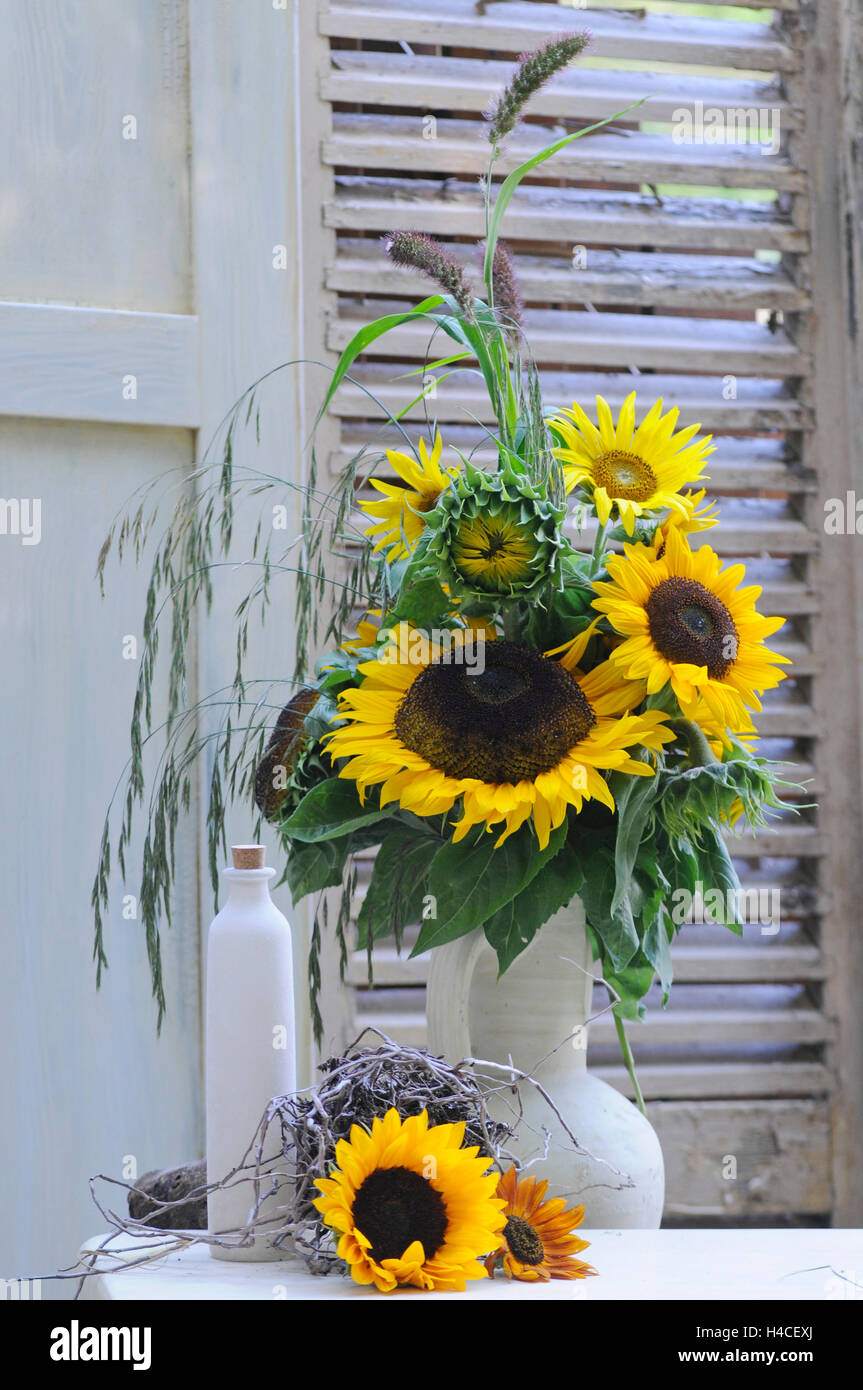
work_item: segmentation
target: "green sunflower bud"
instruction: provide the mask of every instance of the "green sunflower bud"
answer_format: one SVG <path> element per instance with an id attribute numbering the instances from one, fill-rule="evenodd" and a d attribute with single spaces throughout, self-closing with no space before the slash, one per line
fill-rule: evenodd
<path id="1" fill-rule="evenodd" d="M 563 562 L 572 552 L 562 530 L 566 507 L 556 507 L 547 500 L 546 492 L 524 476 L 507 469 L 490 475 L 469 463 L 441 497 L 434 511 L 426 515 L 428 540 L 426 554 L 442 581 L 448 584 L 453 594 L 493 597 L 497 600 L 534 598 L 544 589 L 560 590 L 563 580 Z"/>

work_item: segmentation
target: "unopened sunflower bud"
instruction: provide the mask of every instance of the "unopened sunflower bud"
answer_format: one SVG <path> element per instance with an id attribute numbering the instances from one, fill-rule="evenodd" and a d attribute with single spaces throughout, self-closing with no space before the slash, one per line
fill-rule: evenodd
<path id="1" fill-rule="evenodd" d="M 590 41 L 590 36 L 586 31 L 558 36 L 550 40 L 537 51 L 521 55 L 518 68 L 495 108 L 486 114 L 490 124 L 489 139 L 492 146 L 498 146 L 502 140 L 515 126 L 525 105 L 531 96 L 572 59 L 581 53 Z"/>
<path id="2" fill-rule="evenodd" d="M 523 308 L 513 259 L 509 249 L 504 243 L 498 241 L 495 250 L 492 269 L 492 283 L 495 308 L 509 327 L 521 325 Z"/>
<path id="3" fill-rule="evenodd" d="M 415 267 L 430 277 L 455 300 L 464 314 L 469 317 L 473 316 L 472 294 L 465 280 L 463 268 L 447 251 L 443 245 L 425 233 L 403 231 L 387 234 L 383 239 L 384 249 L 395 264 Z"/>

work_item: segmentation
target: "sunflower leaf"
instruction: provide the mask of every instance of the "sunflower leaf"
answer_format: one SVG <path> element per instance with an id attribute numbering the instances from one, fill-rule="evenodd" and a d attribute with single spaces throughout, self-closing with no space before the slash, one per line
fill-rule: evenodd
<path id="1" fill-rule="evenodd" d="M 643 999 L 652 985 L 654 974 L 654 966 L 640 950 L 626 967 L 615 972 L 604 971 L 604 980 L 620 997 L 613 1010 L 616 1016 L 623 1019 L 643 1020 L 646 1012 Z"/>
<path id="2" fill-rule="evenodd" d="M 310 843 L 298 842 L 291 846 L 287 858 L 284 879 L 288 885 L 292 901 L 296 905 L 304 896 L 341 884 L 345 865 L 349 855 L 377 843 L 386 832 L 384 827 L 378 824 L 341 837 Z"/>
<path id="3" fill-rule="evenodd" d="M 665 889 L 659 884 L 645 907 L 642 917 L 645 927 L 643 941 L 644 955 L 654 968 L 662 990 L 663 1007 L 667 1001 L 673 980 L 673 967 L 670 946 L 674 933 L 673 921 L 663 907 L 663 897 Z"/>
<path id="4" fill-rule="evenodd" d="M 660 790 L 659 776 L 645 777 L 622 774 L 610 779 L 617 809 L 618 821 L 614 855 L 615 871 L 615 887 L 609 911 L 612 918 L 618 913 L 629 891 L 638 852 L 646 831 L 651 810 Z"/>
<path id="5" fill-rule="evenodd" d="M 738 935 L 743 935 L 743 926 L 740 920 L 736 905 L 739 901 L 740 881 L 721 833 L 712 826 L 701 849 L 701 860 L 706 892 L 712 889 L 714 895 L 721 895 L 725 906 L 724 911 L 711 904 L 710 911 L 712 917 Z"/>
<path id="6" fill-rule="evenodd" d="M 633 882 L 622 896 L 614 915 L 611 910 L 615 881 L 614 856 L 612 848 L 595 840 L 588 852 L 582 852 L 581 859 L 585 877 L 582 892 L 587 918 L 602 946 L 603 956 L 608 958 L 614 970 L 619 972 L 625 969 L 639 949 L 639 936 L 635 924 L 635 912 L 632 899 L 636 886 Z"/>
<path id="7" fill-rule="evenodd" d="M 565 819 L 561 826 L 551 832 L 547 847 L 542 851 L 531 827 L 525 824 L 496 851 L 494 834 L 484 831 L 478 840 L 447 841 L 436 853 L 429 870 L 428 889 L 437 916 L 424 922 L 412 956 L 459 938 L 482 925 L 532 882 L 561 849 L 566 839 L 567 826 Z"/>
<path id="8" fill-rule="evenodd" d="M 441 843 L 438 835 L 418 834 L 414 826 L 398 826 L 387 834 L 376 857 L 369 886 L 358 917 L 358 944 L 361 949 L 368 948 L 369 942 L 393 934 L 398 940 L 404 927 L 421 919 L 429 867 Z"/>
<path id="9" fill-rule="evenodd" d="M 443 626 L 446 618 L 452 610 L 452 602 L 443 589 L 438 579 L 431 577 L 417 579 L 407 585 L 402 585 L 397 604 L 387 615 L 387 626 L 391 627 L 403 620 L 410 620 L 419 628 L 428 630 Z"/>
<path id="10" fill-rule="evenodd" d="M 526 888 L 522 890 L 485 922 L 484 929 L 487 940 L 497 953 L 500 977 L 531 941 L 539 929 L 558 911 L 569 903 L 581 886 L 584 876 L 578 857 L 572 845 L 567 842 Z"/>
<path id="11" fill-rule="evenodd" d="M 375 797 L 369 796 L 364 804 L 360 802 L 355 783 L 333 777 L 312 787 L 290 817 L 281 826 L 282 833 L 290 839 L 310 843 L 335 839 L 374 822 L 384 820 L 391 816 L 391 809 L 381 809 Z"/>

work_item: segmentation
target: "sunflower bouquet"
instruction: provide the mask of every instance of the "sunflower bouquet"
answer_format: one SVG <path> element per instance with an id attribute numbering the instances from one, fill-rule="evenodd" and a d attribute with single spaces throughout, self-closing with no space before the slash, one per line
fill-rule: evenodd
<path id="1" fill-rule="evenodd" d="M 607 403 L 545 402 L 524 329 L 513 261 L 499 234 L 506 208 L 521 180 L 589 127 L 552 143 L 496 185 L 492 179 L 500 150 L 532 92 L 582 50 L 586 36 L 569 35 L 524 58 L 490 116 L 480 292 L 451 248 L 420 232 L 398 231 L 384 240 L 389 258 L 432 279 L 437 291 L 408 310 L 367 323 L 344 349 L 321 405 L 319 420 L 360 354 L 409 320 L 428 324 L 431 342 L 415 404 L 425 402 L 426 426 L 418 438 L 388 413 L 389 447 L 355 456 L 333 491 L 319 488 L 314 463 L 304 491 L 303 560 L 297 575 L 297 689 L 273 723 L 270 700 L 252 697 L 240 672 L 226 706 L 257 716 L 258 752 L 229 760 L 234 726 L 227 720 L 211 781 L 212 872 L 226 793 L 253 785 L 260 812 L 279 830 L 293 901 L 342 886 L 336 931 L 345 965 L 356 853 L 378 849 L 359 917 L 359 943 L 372 960 L 375 943 L 420 922 L 413 955 L 483 931 L 504 972 L 550 918 L 577 895 L 583 902 L 593 953 L 613 994 L 621 1046 L 631 1067 L 621 1021 L 642 1016 L 644 997 L 657 976 L 665 998 L 671 985 L 672 892 L 726 904 L 712 915 L 739 932 L 733 907 L 740 886 L 725 841 L 730 827 L 759 826 L 778 805 L 776 768 L 753 750 L 759 696 L 782 680 L 785 658 L 764 645 L 784 619 L 759 615 L 741 563 L 725 568 L 699 534 L 721 523 L 703 488 L 712 441 L 660 400 L 645 404 L 632 393 L 615 414 Z M 222 511 L 207 493 L 202 518 L 173 526 L 156 568 L 174 594 L 174 631 L 182 637 L 215 545 L 229 543 L 234 489 L 230 430 L 220 476 Z M 145 862 L 142 901 L 161 1011 L 156 915 L 171 885 L 158 850 L 172 844 L 178 797 L 202 744 L 191 738 L 165 763 Z M 479 375 L 496 419 L 471 452 L 447 442 L 432 414 L 436 384 L 458 372 Z M 108 830 L 96 884 L 97 958 L 103 964 L 100 906 L 107 902 Z M 310 975 L 317 1029 L 322 912 L 312 932 Z M 308 655 L 325 624 L 330 647 L 310 677 Z M 265 552 L 262 595 L 278 567 Z M 184 667 L 172 670 L 172 697 L 183 687 Z M 327 586 L 340 597 L 324 618 Z M 127 807 L 143 785 L 136 767 Z M 441 356 L 432 348 L 445 338 L 454 346 Z M 174 740 L 186 732 L 176 714 Z"/>
<path id="2" fill-rule="evenodd" d="M 638 1017 L 656 974 L 666 995 L 671 981 L 671 893 L 681 887 L 733 905 L 738 884 L 724 836 L 738 822 L 755 826 L 778 804 L 773 768 L 751 750 L 760 694 L 782 680 L 784 658 L 764 645 L 784 620 L 756 612 L 757 588 L 743 586 L 744 566 L 723 567 L 712 548 L 693 539 L 720 521 L 702 486 L 712 442 L 660 400 L 641 410 L 634 391 L 615 415 L 601 395 L 593 413 L 579 403 L 545 405 L 523 330 L 513 263 L 498 235 L 503 211 L 520 178 L 564 141 L 509 175 L 491 202 L 491 172 L 516 102 L 538 74 L 567 59 L 572 45 L 556 44 L 525 60 L 491 118 L 483 293 L 474 294 L 450 249 L 422 233 L 397 232 L 384 240 L 390 258 L 434 278 L 443 293 L 363 328 L 341 355 L 325 406 L 361 350 L 408 318 L 423 317 L 461 349 L 434 362 L 437 372 L 479 371 L 498 422 L 483 442 L 491 463 L 447 444 L 432 417 L 415 441 L 390 417 L 400 445 L 384 450 L 387 478 L 364 473 L 357 459 L 344 483 L 358 502 L 361 570 L 373 597 L 354 634 L 335 625 L 338 644 L 287 711 L 258 770 L 259 803 L 285 839 L 288 878 L 294 898 L 340 883 L 355 851 L 379 847 L 358 922 L 361 948 L 421 921 L 414 955 L 480 930 L 495 949 L 503 973 L 548 919 L 577 894 L 583 899 L 592 947 L 616 1000 L 617 1019 Z"/>

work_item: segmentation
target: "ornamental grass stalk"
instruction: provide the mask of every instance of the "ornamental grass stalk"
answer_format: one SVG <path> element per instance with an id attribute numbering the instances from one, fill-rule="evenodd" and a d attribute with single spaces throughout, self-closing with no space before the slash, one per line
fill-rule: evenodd
<path id="1" fill-rule="evenodd" d="M 515 127 L 528 100 L 552 77 L 585 49 L 590 41 L 590 35 L 584 32 L 556 36 L 536 51 L 522 54 L 515 74 L 494 108 L 486 114 L 490 124 L 488 134 L 489 141 L 495 149 Z"/>
<path id="2" fill-rule="evenodd" d="M 464 315 L 469 318 L 473 318 L 473 299 L 461 266 L 442 244 L 428 234 L 408 231 L 388 233 L 383 239 L 384 250 L 396 265 L 415 267 L 427 275 L 455 300 Z"/>

